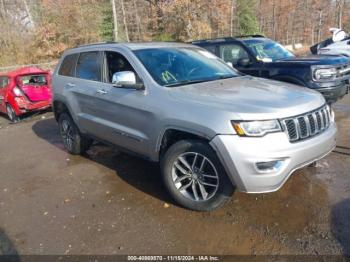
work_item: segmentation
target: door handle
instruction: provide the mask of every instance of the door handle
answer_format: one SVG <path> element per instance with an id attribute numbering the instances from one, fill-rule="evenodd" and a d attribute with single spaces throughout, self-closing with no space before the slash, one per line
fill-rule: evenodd
<path id="1" fill-rule="evenodd" d="M 103 89 L 98 89 L 96 92 L 99 94 L 107 94 L 108 92 Z"/>
<path id="2" fill-rule="evenodd" d="M 75 87 L 76 85 L 72 83 L 67 83 L 67 85 L 65 86 L 70 87 Z"/>

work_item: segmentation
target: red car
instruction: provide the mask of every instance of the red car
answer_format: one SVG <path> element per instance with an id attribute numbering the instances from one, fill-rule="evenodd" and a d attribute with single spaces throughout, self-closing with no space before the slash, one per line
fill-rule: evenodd
<path id="1" fill-rule="evenodd" d="M 49 108 L 51 105 L 52 98 L 51 79 L 49 71 L 45 71 L 35 67 L 26 67 L 4 74 L 0 74 L 0 112 L 6 113 L 12 122 L 17 122 L 20 116 L 28 112 L 43 110 Z"/>

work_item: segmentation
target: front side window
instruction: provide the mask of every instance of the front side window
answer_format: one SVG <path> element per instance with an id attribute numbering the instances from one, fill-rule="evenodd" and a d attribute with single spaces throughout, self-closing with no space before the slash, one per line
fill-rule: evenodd
<path id="1" fill-rule="evenodd" d="M 249 58 L 249 55 L 244 48 L 239 45 L 235 44 L 228 44 L 226 45 L 221 45 L 220 48 L 220 57 L 226 62 L 231 62 L 233 65 L 237 65 L 239 60 L 242 59 Z"/>
<path id="2" fill-rule="evenodd" d="M 75 75 L 75 69 L 77 61 L 78 55 L 79 54 L 74 54 L 70 55 L 67 55 L 64 59 L 60 67 L 58 74 L 60 75 L 74 77 Z"/>
<path id="3" fill-rule="evenodd" d="M 249 39 L 251 40 L 246 40 L 244 41 L 247 46 L 255 55 L 257 59 L 258 60 L 266 62 L 273 62 L 279 60 L 288 59 L 286 58 L 294 57 L 294 55 L 281 45 L 278 43 L 271 40 L 261 39 Z"/>
<path id="4" fill-rule="evenodd" d="M 217 57 L 209 52 L 203 49 L 188 47 L 177 47 L 172 48 L 145 49 L 133 51 L 156 82 L 163 86 L 172 86 L 203 82 L 239 76 L 239 73 L 227 65 Z"/>
<path id="5" fill-rule="evenodd" d="M 202 48 L 203 48 L 214 54 L 216 54 L 216 46 L 214 45 L 205 45 L 207 46 L 202 46 Z"/>
<path id="6" fill-rule="evenodd" d="M 107 73 L 107 82 L 112 83 L 112 80 L 113 74 L 118 73 L 116 72 L 130 71 L 134 72 L 137 76 L 136 72 L 129 62 L 124 56 L 119 53 L 115 52 L 107 51 L 106 53 Z"/>
<path id="7" fill-rule="evenodd" d="M 76 77 L 88 80 L 97 81 L 101 81 L 102 71 L 102 66 L 101 57 L 100 53 L 96 51 L 97 52 L 85 52 L 80 54 L 77 64 L 76 71 Z"/>

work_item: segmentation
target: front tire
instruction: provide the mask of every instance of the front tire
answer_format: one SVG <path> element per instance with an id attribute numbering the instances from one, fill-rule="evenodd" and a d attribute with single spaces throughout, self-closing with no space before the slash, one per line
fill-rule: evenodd
<path id="1" fill-rule="evenodd" d="M 19 116 L 17 116 L 14 110 L 10 104 L 7 104 L 6 107 L 8 117 L 10 121 L 14 123 L 19 122 L 20 119 Z"/>
<path id="2" fill-rule="evenodd" d="M 161 168 L 163 180 L 166 187 L 170 194 L 177 203 L 187 208 L 198 211 L 210 211 L 222 206 L 232 194 L 234 189 L 222 165 L 215 152 L 208 143 L 195 140 L 184 140 L 176 143 L 169 148 L 161 160 Z"/>
<path id="3" fill-rule="evenodd" d="M 59 129 L 64 145 L 64 146 L 69 153 L 75 155 L 84 154 L 88 149 L 92 143 L 92 140 L 84 137 L 81 134 L 78 128 L 75 124 L 71 117 L 66 113 L 62 113 L 59 117 L 58 126 L 59 124 Z"/>

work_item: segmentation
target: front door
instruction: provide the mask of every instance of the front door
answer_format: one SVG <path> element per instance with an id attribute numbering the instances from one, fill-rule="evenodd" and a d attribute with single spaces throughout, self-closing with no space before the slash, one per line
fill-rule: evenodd
<path id="1" fill-rule="evenodd" d="M 153 113 L 149 109 L 146 90 L 140 90 L 115 87 L 112 83 L 112 77 L 114 73 L 125 71 L 131 71 L 135 73 L 138 82 L 142 82 L 138 76 L 137 72 L 125 56 L 118 52 L 112 51 L 104 52 L 105 70 L 104 84 L 103 82 L 96 91 L 93 116 L 100 129 L 89 130 L 105 140 L 134 152 L 144 155 L 148 155 L 150 150 L 149 146 L 149 139 L 153 132 L 153 126 L 149 124 L 153 118 Z"/>

